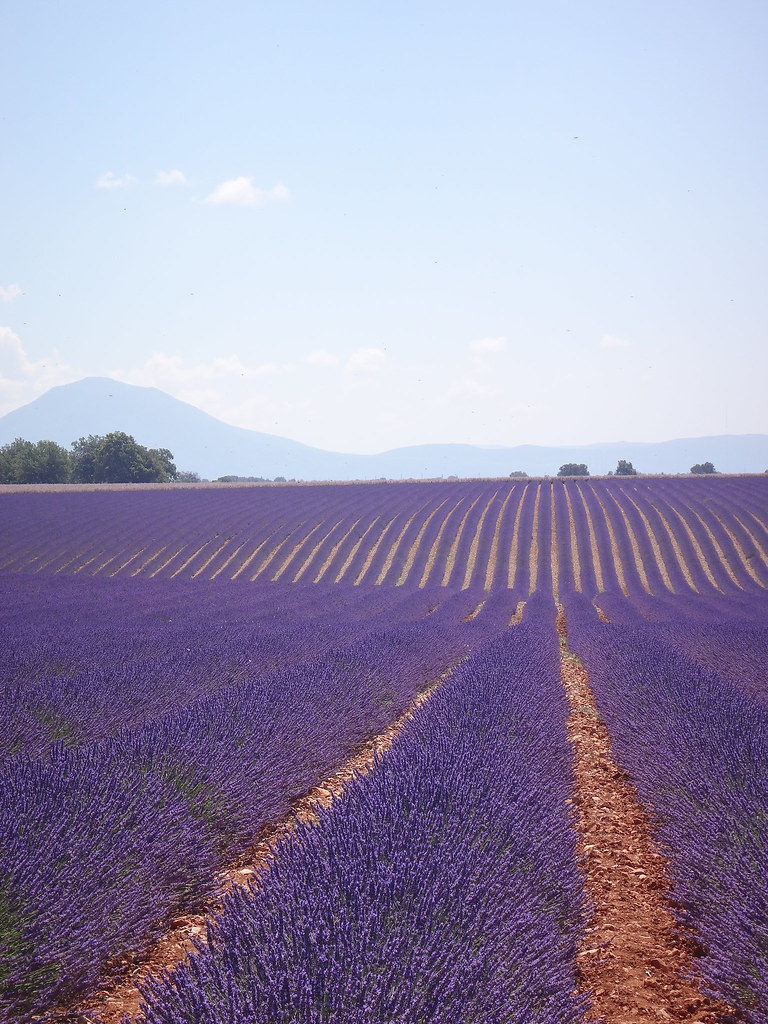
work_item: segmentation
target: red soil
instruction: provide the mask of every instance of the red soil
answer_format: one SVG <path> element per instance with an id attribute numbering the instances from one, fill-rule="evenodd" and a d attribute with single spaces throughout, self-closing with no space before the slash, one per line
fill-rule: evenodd
<path id="1" fill-rule="evenodd" d="M 561 674 L 571 709 L 567 730 L 575 754 L 576 792 L 574 803 L 578 812 L 579 844 L 586 889 L 593 911 L 583 948 L 578 955 L 579 990 L 591 1000 L 593 1018 L 603 1018 L 607 1024 L 644 1024 L 675 1021 L 690 1024 L 711 1024 L 735 1017 L 732 1011 L 704 996 L 686 974 L 695 973 L 695 943 L 677 929 L 668 895 L 668 864 L 652 843 L 650 822 L 631 783 L 613 759 L 607 730 L 599 715 L 583 664 L 568 649 L 565 617 L 561 608 L 556 622 L 561 646 Z"/>

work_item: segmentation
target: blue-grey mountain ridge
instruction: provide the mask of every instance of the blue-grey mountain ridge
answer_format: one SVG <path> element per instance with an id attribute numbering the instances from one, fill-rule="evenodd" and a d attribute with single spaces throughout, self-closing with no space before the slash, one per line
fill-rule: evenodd
<path id="1" fill-rule="evenodd" d="M 555 475 L 564 462 L 586 463 L 593 476 L 615 470 L 619 458 L 631 461 L 640 473 L 686 473 L 694 463 L 712 461 L 718 471 L 730 473 L 761 473 L 768 470 L 768 435 L 725 435 L 670 440 L 663 442 L 618 442 L 562 446 L 525 445 L 484 447 L 462 444 L 430 444 L 398 448 L 371 455 L 326 451 L 274 435 L 232 426 L 155 388 L 139 387 L 104 378 L 88 378 L 51 389 L 34 401 L 0 417 L 0 446 L 20 436 L 32 441 L 48 439 L 67 447 L 78 437 L 120 430 L 132 435 L 142 446 L 170 448 L 179 469 L 195 471 L 206 480 L 228 475 L 305 480 L 346 480 L 508 476 L 513 471 L 523 471 L 532 476 Z"/>

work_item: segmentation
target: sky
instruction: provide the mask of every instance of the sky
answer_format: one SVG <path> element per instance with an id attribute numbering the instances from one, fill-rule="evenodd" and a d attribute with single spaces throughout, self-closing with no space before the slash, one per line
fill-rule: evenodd
<path id="1" fill-rule="evenodd" d="M 374 452 L 409 444 L 449 442 L 496 445 L 650 441 L 723 433 L 768 433 L 768 132 L 767 4 L 762 0 L 558 0 L 487 2 L 210 2 L 2 0 L 0 27 L 0 416 L 58 385 L 93 375 L 157 387 L 226 421 L 336 451 Z"/>

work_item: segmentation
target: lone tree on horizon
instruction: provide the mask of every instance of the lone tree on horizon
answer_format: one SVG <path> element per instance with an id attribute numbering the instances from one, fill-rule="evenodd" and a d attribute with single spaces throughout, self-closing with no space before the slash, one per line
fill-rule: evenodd
<path id="1" fill-rule="evenodd" d="M 589 476 L 589 471 L 586 464 L 566 463 L 568 464 L 562 464 L 558 472 L 558 477 L 581 476 Z"/>
<path id="2" fill-rule="evenodd" d="M 706 461 L 708 462 L 694 464 L 690 469 L 691 474 L 715 474 L 717 471 L 712 462 Z"/>
<path id="3" fill-rule="evenodd" d="M 623 460 L 619 460 L 615 471 L 615 475 L 638 475 L 631 461 Z"/>
<path id="4" fill-rule="evenodd" d="M 167 449 L 149 449 L 137 443 L 133 437 L 121 431 L 114 431 L 102 436 L 90 435 L 86 438 L 82 437 L 72 443 L 71 466 L 72 479 L 76 482 L 91 483 L 169 482 L 175 480 L 177 472 L 172 453 Z"/>

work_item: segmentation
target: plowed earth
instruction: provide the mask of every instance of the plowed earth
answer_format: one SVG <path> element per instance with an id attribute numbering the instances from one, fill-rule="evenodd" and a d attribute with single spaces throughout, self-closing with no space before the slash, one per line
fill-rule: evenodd
<path id="1" fill-rule="evenodd" d="M 570 706 L 568 733 L 575 755 L 576 791 L 575 798 L 585 885 L 592 907 L 592 916 L 578 960 L 579 989 L 592 1001 L 591 1018 L 601 1018 L 608 1024 L 649 1024 L 653 1022 L 684 1022 L 688 1024 L 713 1024 L 736 1019 L 733 1011 L 703 995 L 690 976 L 695 976 L 695 942 L 677 928 L 668 894 L 668 865 L 652 842 L 650 822 L 629 779 L 613 760 L 607 728 L 599 715 L 584 666 L 568 648 L 565 616 L 561 609 L 556 620 L 561 649 L 561 675 Z"/>

